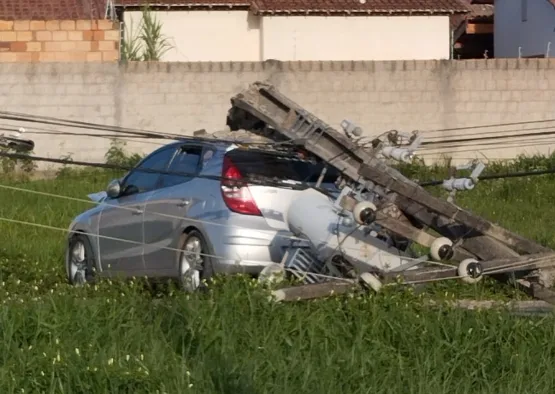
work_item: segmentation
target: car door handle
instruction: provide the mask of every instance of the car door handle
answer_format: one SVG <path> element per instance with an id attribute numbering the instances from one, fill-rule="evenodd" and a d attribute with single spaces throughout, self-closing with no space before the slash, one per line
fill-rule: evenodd
<path id="1" fill-rule="evenodd" d="M 135 209 L 132 214 L 135 215 L 141 215 L 145 212 L 141 209 Z"/>
<path id="2" fill-rule="evenodd" d="M 189 205 L 190 204 L 190 200 L 184 199 L 177 203 L 178 208 L 179 207 L 185 207 Z"/>

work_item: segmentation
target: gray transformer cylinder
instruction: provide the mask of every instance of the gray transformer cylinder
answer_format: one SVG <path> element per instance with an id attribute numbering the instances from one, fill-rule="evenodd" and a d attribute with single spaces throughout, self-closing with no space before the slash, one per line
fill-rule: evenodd
<path id="1" fill-rule="evenodd" d="M 375 270 L 388 271 L 408 261 L 401 259 L 401 254 L 399 250 L 389 245 L 385 242 L 369 234 L 366 228 L 357 226 L 350 213 L 346 214 L 348 219 L 344 220 L 345 216 L 341 216 L 338 208 L 334 206 L 334 201 L 327 196 L 314 189 L 308 189 L 303 191 L 292 201 L 287 213 L 287 221 L 291 232 L 300 237 L 308 239 L 313 246 L 313 251 L 318 259 L 324 261 L 337 254 L 341 254 L 349 259 L 358 270 L 363 271 Z"/>

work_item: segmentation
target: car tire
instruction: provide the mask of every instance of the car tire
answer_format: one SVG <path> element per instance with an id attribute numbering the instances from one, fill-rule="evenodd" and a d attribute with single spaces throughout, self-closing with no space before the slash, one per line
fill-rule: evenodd
<path id="1" fill-rule="evenodd" d="M 213 259 L 210 255 L 210 251 L 204 238 L 200 232 L 196 230 L 191 230 L 183 235 L 178 258 L 178 282 L 181 289 L 187 292 L 194 292 L 204 288 L 204 282 L 209 280 L 213 274 Z"/>
<path id="2" fill-rule="evenodd" d="M 66 258 L 66 276 L 69 283 L 76 286 L 82 285 L 93 282 L 95 277 L 95 257 L 93 249 L 89 239 L 85 234 L 75 234 L 70 240 L 68 246 Z"/>

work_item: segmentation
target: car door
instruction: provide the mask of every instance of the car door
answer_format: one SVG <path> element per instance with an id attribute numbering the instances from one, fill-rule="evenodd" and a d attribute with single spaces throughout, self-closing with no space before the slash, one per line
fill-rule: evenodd
<path id="1" fill-rule="evenodd" d="M 155 171 L 165 171 L 175 152 L 176 145 L 161 148 L 147 157 L 123 179 L 120 196 L 116 198 L 107 198 L 99 220 L 99 252 L 103 270 L 112 275 L 132 276 L 142 274 L 144 270 L 144 262 L 143 258 L 144 248 L 143 220 L 146 203 L 158 186 L 161 174 Z M 143 170 L 152 170 L 147 172 Z"/>
<path id="2" fill-rule="evenodd" d="M 192 185 L 200 167 L 200 160 L 203 150 L 202 145 L 184 144 L 177 151 L 168 168 L 168 174 L 162 174 L 160 181 L 160 186 L 152 195 L 145 209 L 144 224 L 145 247 L 144 258 L 147 275 L 152 276 L 161 276 L 174 275 L 176 258 L 179 238 L 182 230 L 182 224 L 192 200 Z"/>

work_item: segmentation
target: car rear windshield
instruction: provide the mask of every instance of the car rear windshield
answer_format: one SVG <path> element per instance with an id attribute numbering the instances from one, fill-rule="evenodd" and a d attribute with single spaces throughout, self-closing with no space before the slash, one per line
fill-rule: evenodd
<path id="1" fill-rule="evenodd" d="M 293 155 L 282 155 L 258 151 L 248 151 L 237 149 L 228 152 L 227 156 L 231 159 L 233 163 L 245 177 L 258 178 L 265 178 L 282 181 L 288 180 L 301 182 L 316 183 L 324 166 L 323 164 L 318 164 L 305 160 L 295 159 Z M 335 168 L 328 167 L 323 183 L 333 183 L 340 174 Z"/>

